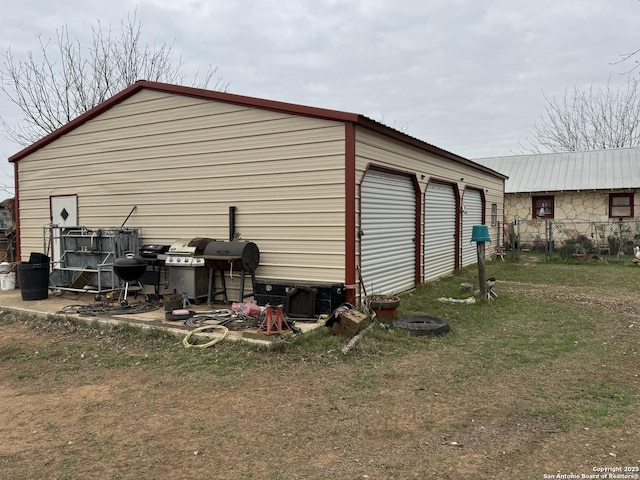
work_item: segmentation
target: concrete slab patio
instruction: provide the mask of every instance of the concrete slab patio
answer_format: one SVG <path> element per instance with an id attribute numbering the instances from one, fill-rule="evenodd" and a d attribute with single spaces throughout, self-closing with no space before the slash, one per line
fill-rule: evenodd
<path id="1" fill-rule="evenodd" d="M 17 288 L 9 290 L 0 290 L 0 310 L 10 309 L 14 311 L 43 316 L 54 315 L 65 316 L 89 322 L 96 322 L 112 325 L 123 323 L 137 326 L 141 328 L 159 328 L 179 336 L 185 336 L 194 328 L 185 325 L 184 321 L 170 321 L 165 319 L 165 311 L 162 305 L 145 304 L 142 295 L 136 299 L 129 297 L 130 311 L 121 308 L 117 300 L 105 305 L 104 312 L 99 312 L 100 308 L 91 308 L 104 304 L 96 302 L 93 293 L 64 292 L 55 295 L 50 292 L 47 299 L 24 301 L 20 290 Z M 267 345 L 273 341 L 275 337 L 259 334 L 257 328 L 247 328 L 237 331 L 229 330 L 226 339 L 231 340 L 242 340 L 261 343 Z M 231 305 L 212 305 L 206 304 L 190 305 L 188 309 L 195 312 L 196 316 L 211 314 L 218 310 L 230 310 Z M 304 333 L 320 326 L 323 322 L 306 321 L 294 323 Z M 149 311 L 139 311 L 134 307 L 144 305 L 149 307 Z M 91 315 L 73 312 L 91 310 Z M 205 332 L 202 337 L 208 337 Z"/>

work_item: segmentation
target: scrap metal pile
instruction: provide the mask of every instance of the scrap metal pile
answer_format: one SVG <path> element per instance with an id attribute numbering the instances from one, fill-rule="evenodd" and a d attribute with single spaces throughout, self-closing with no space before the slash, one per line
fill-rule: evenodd
<path id="1" fill-rule="evenodd" d="M 276 335 L 288 331 L 299 334 L 300 330 L 293 320 L 284 317 L 282 306 L 274 307 L 261 307 L 253 303 L 233 303 L 230 309 L 217 309 L 205 311 L 196 311 L 188 309 L 191 305 L 184 298 L 175 309 L 167 303 L 165 307 L 164 320 L 175 326 L 189 330 L 197 329 L 205 332 L 207 327 L 221 326 L 231 331 L 242 331 L 252 329 L 256 329 L 258 333 L 269 335 Z M 107 296 L 104 301 L 87 304 L 74 304 L 63 307 L 57 314 L 74 314 L 93 317 L 130 316 L 148 313 L 160 309 L 161 305 L 156 302 L 119 302 L 117 296 Z M 130 318 L 126 320 L 137 323 L 168 324 L 149 317 L 148 321 Z"/>

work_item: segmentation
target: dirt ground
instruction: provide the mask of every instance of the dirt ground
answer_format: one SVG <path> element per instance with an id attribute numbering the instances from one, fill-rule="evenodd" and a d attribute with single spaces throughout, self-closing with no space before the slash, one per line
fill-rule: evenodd
<path id="1" fill-rule="evenodd" d="M 562 396 L 563 390 L 581 382 L 597 368 L 601 377 L 638 387 L 638 357 L 633 358 L 628 371 L 607 371 L 606 363 L 563 370 L 563 358 L 543 366 L 560 373 L 537 376 L 534 382 L 517 372 L 502 372 L 481 381 L 465 379 L 467 390 L 459 391 L 453 384 L 462 373 L 454 365 L 455 352 L 444 348 L 436 355 L 416 354 L 376 364 L 366 373 L 345 362 L 327 366 L 302 361 L 269 371 L 254 366 L 232 380 L 182 368 L 159 369 L 145 364 L 143 348 L 131 348 L 127 355 L 140 356 L 140 363 L 124 366 L 100 365 L 99 359 L 87 359 L 86 369 L 76 359 L 95 340 L 58 332 L 38 331 L 17 323 L 0 326 L 0 479 L 21 479 L 399 479 L 543 479 L 545 474 L 594 474 L 599 467 L 637 467 L 640 463 L 640 408 L 635 400 L 632 416 L 620 427 L 558 427 L 552 415 L 532 415 L 525 399 L 541 389 Z M 610 303 L 614 315 L 640 312 L 640 299 Z M 570 302 L 586 302 L 579 292 L 557 289 L 555 294 Z M 526 285 L 513 284 L 501 288 L 531 291 Z M 64 369 L 70 358 L 77 367 Z M 44 351 L 47 358 L 36 359 Z"/>

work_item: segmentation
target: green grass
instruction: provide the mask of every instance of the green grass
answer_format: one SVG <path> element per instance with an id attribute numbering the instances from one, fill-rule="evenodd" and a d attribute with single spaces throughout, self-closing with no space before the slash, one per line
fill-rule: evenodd
<path id="1" fill-rule="evenodd" d="M 575 426 L 586 428 L 615 428 L 623 426 L 626 420 L 632 413 L 632 407 L 638 398 L 637 389 L 629 385 L 618 385 L 603 383 L 598 383 L 571 389 L 561 386 L 551 389 L 537 391 L 528 407 L 528 415 L 532 418 L 553 418 L 556 425 L 563 430 L 567 430 Z"/>
<path id="2" fill-rule="evenodd" d="M 588 333 L 603 319 L 590 308 L 582 308 L 578 305 L 537 298 L 515 297 L 500 294 L 500 281 L 523 282 L 528 284 L 606 287 L 612 289 L 627 287 L 636 280 L 638 269 L 632 266 L 585 264 L 574 265 L 538 264 L 527 266 L 510 262 L 490 262 L 486 274 L 498 279 L 495 289 L 500 295 L 497 301 L 463 305 L 438 302 L 439 297 L 460 297 L 459 284 L 465 282 L 477 284 L 477 272 L 473 267 L 463 270 L 448 278 L 420 286 L 413 291 L 403 295 L 399 315 L 428 314 L 446 319 L 453 330 L 446 336 L 435 338 L 412 337 L 401 331 L 376 328 L 353 349 L 349 357 L 339 353 L 346 340 L 331 334 L 328 328 L 320 328 L 306 334 L 288 337 L 269 349 L 242 342 L 223 342 L 210 349 L 183 349 L 179 338 L 158 329 L 141 329 L 134 325 L 123 324 L 110 329 L 94 323 L 49 317 L 43 319 L 10 315 L 0 316 L 0 323 L 20 321 L 40 331 L 65 333 L 71 341 L 63 345 L 44 347 L 37 352 L 25 350 L 16 345 L 0 347 L 0 359 L 4 361 L 47 361 L 63 371 L 74 371 L 78 369 L 135 367 L 146 368 L 172 368 L 181 374 L 196 374 L 204 371 L 221 376 L 232 375 L 244 369 L 258 366 L 265 361 L 284 368 L 295 362 L 303 362 L 323 368 L 331 364 L 374 361 L 379 358 L 398 357 L 409 354 L 427 345 L 431 348 L 463 348 L 474 355 L 461 356 L 459 368 L 473 374 L 482 369 L 511 369 L 537 365 L 565 355 L 570 355 L 589 341 Z M 75 345 L 73 339 L 90 340 Z M 594 276 L 602 279 L 594 283 Z"/>
<path id="3" fill-rule="evenodd" d="M 344 437 L 343 423 L 369 418 L 374 438 L 376 421 L 394 434 L 389 437 L 401 444 L 407 435 L 407 414 L 425 437 L 443 435 L 453 439 L 470 437 L 469 446 L 427 460 L 437 462 L 442 472 L 454 472 L 458 453 L 476 459 L 499 458 L 511 445 L 494 438 L 501 451 L 492 451 L 493 445 L 478 441 L 479 447 L 473 451 L 474 432 L 481 421 L 518 445 L 525 424 L 527 445 L 515 449 L 522 457 L 505 457 L 504 464 L 492 459 L 488 470 L 515 473 L 508 468 L 531 468 L 536 463 L 523 452 L 545 443 L 550 435 L 567 434 L 565 442 L 535 451 L 539 454 L 568 451 L 566 462 L 531 476 L 538 479 L 545 472 L 575 468 L 577 458 L 588 458 L 594 438 L 575 443 L 574 436 L 592 432 L 603 439 L 601 449 L 618 442 L 619 429 L 633 431 L 640 394 L 637 367 L 640 362 L 640 320 L 637 308 L 626 305 L 633 294 L 640 270 L 633 263 L 538 263 L 525 258 L 518 262 L 488 262 L 486 277 L 496 277 L 497 300 L 466 305 L 440 302 L 439 297 L 461 297 L 459 283 L 479 283 L 475 266 L 402 295 L 399 315 L 428 314 L 448 320 L 452 331 L 437 337 L 409 336 L 405 331 L 375 327 L 346 354 L 340 353 L 347 340 L 322 327 L 304 335 L 287 336 L 269 348 L 243 342 L 223 341 L 208 349 L 184 349 L 181 339 L 159 330 L 145 330 L 129 325 L 107 328 L 97 324 L 52 317 L 43 318 L 7 313 L 0 315 L 0 325 L 24 325 L 52 340 L 36 350 L 17 342 L 0 345 L 0 360 L 5 368 L 14 367 L 10 380 L 28 392 L 30 388 L 43 394 L 63 383 L 67 387 L 86 382 L 97 383 L 107 371 L 140 373 L 147 388 L 178 396 L 177 386 L 206 392 L 241 391 L 256 379 L 282 380 L 296 392 L 322 392 L 322 397 L 301 400 L 312 417 L 291 417 L 286 427 L 304 438 L 310 428 L 340 436 L 344 444 L 363 442 L 363 438 Z M 402 478 L 402 465 L 427 463 L 410 449 L 405 454 L 386 459 L 390 477 Z M 196 412 L 189 411 L 185 423 L 192 435 L 205 442 L 208 434 Z M 110 404 L 99 401 L 86 403 L 86 418 L 109 410 Z M 129 403 L 133 394 L 129 390 L 110 400 Z M 247 438 L 229 427 L 224 440 Z M 289 472 L 283 467 L 265 478 L 285 478 Z M 52 421 L 45 429 L 55 434 L 60 427 Z M 158 443 L 157 432 L 149 432 L 148 443 Z M 406 404 L 406 411 L 398 413 L 398 397 Z M 317 391 L 307 384 L 316 380 L 322 384 Z M 393 398 L 397 403 L 387 404 L 378 398 Z M 358 458 L 367 457 L 367 450 L 361 450 Z M 430 415 L 443 407 L 443 415 Z M 74 472 L 81 466 L 67 465 Z M 244 472 L 237 477 L 253 478 Z M 587 302 L 589 298 L 608 302 Z"/>

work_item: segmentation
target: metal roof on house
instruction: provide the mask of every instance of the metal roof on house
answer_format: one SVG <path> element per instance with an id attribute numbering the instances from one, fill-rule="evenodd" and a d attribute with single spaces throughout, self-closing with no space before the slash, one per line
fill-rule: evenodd
<path id="1" fill-rule="evenodd" d="M 510 177 L 505 181 L 505 193 L 595 190 L 604 190 L 640 188 L 640 147 L 609 149 L 592 151 L 521 155 L 473 159 L 473 161 Z"/>

